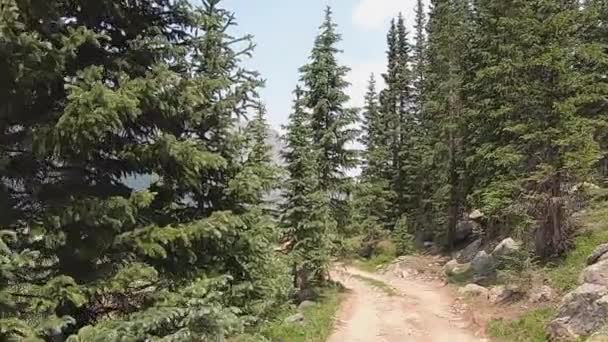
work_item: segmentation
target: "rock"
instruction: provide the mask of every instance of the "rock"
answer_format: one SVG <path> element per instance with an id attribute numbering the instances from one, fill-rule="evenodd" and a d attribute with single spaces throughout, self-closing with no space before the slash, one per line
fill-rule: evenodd
<path id="1" fill-rule="evenodd" d="M 303 310 L 310 307 L 314 306 L 316 303 L 317 302 L 306 300 L 302 302 L 301 302 L 298 307 L 299 310 Z"/>
<path id="2" fill-rule="evenodd" d="M 453 271 L 454 269 L 459 266 L 459 264 L 457 260 L 453 259 L 444 265 L 443 270 L 444 268 L 444 273 L 447 275 L 454 272 Z"/>
<path id="3" fill-rule="evenodd" d="M 444 267 L 444 271 L 449 281 L 458 283 L 465 282 L 469 281 L 472 277 L 472 269 L 470 263 L 463 264 L 459 264 L 456 260 L 449 261 Z"/>
<path id="4" fill-rule="evenodd" d="M 473 211 L 468 215 L 469 219 L 473 220 L 477 220 L 483 218 L 485 216 L 479 209 Z"/>
<path id="5" fill-rule="evenodd" d="M 530 295 L 530 301 L 534 303 L 541 303 L 548 302 L 552 300 L 554 296 L 554 292 L 552 288 L 546 285 L 539 288 L 533 289 Z"/>
<path id="6" fill-rule="evenodd" d="M 475 283 L 482 283 L 486 282 L 494 277 L 496 273 L 495 264 L 493 257 L 489 255 L 484 251 L 480 251 L 471 262 L 471 266 Z"/>
<path id="7" fill-rule="evenodd" d="M 580 279 L 580 283 L 588 283 L 597 285 L 608 286 L 608 260 L 604 260 L 597 263 L 587 267 L 582 273 Z"/>
<path id="8" fill-rule="evenodd" d="M 465 263 L 470 262 L 474 259 L 477 254 L 481 249 L 482 243 L 482 239 L 478 239 L 476 240 L 470 244 L 459 253 L 456 259 L 459 263 Z"/>
<path id="9" fill-rule="evenodd" d="M 492 256 L 496 258 L 502 258 L 500 257 L 510 256 L 518 252 L 521 248 L 520 244 L 511 238 L 506 238 L 508 239 L 504 239 L 499 245 L 498 244 L 492 253 Z"/>
<path id="10" fill-rule="evenodd" d="M 479 225 L 477 222 L 470 220 L 462 220 L 457 223 L 456 229 L 454 235 L 454 242 L 459 243 L 463 242 L 470 238 L 474 233 L 479 231 Z"/>
<path id="11" fill-rule="evenodd" d="M 597 247 L 592 254 L 588 257 L 587 261 L 587 265 L 592 265 L 600 261 L 603 257 L 605 261 L 604 257 L 608 257 L 606 254 L 608 254 L 608 242 L 607 244 L 603 244 Z"/>
<path id="12" fill-rule="evenodd" d="M 489 295 L 489 290 L 486 288 L 476 284 L 469 284 L 459 289 L 458 292 L 463 295 L 473 297 L 481 297 L 485 299 L 488 299 Z"/>
<path id="13" fill-rule="evenodd" d="M 584 284 L 575 290 L 567 294 L 563 299 L 558 312 L 558 318 L 552 321 L 548 326 L 547 331 L 554 341 L 576 341 L 582 336 L 588 336 L 605 326 L 608 315 L 608 287 L 594 284 Z"/>
<path id="14" fill-rule="evenodd" d="M 585 341 L 587 342 L 608 342 L 608 333 L 604 332 L 598 332 L 600 333 L 593 334 L 590 338 Z"/>
<path id="15" fill-rule="evenodd" d="M 301 313 L 297 313 L 288 317 L 284 320 L 285 323 L 292 324 L 303 324 L 305 319 L 305 318 Z"/>
<path id="16" fill-rule="evenodd" d="M 489 292 L 489 300 L 492 304 L 496 304 L 501 303 L 507 300 L 513 295 L 513 291 L 509 289 L 505 286 L 503 285 L 499 285 L 501 286 L 496 286 L 491 288 Z"/>

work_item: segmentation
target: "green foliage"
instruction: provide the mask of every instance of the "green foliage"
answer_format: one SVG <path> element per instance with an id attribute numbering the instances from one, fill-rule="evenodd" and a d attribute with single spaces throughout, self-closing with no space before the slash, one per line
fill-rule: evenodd
<path id="1" fill-rule="evenodd" d="M 242 59 L 252 54 L 251 37 L 233 37 L 234 14 L 220 7 L 220 0 L 204 0 L 196 8 L 186 1 L 117 2 L 109 0 L 36 2 L 5 0 L 0 2 L 0 46 L 1 100 L 0 111 L 0 211 L 0 301 L 1 339 L 72 341 L 199 341 L 239 332 L 246 325 L 268 316 L 288 299 L 291 289 L 286 261 L 272 252 L 279 235 L 264 198 L 276 185 L 279 174 L 269 159 L 263 106 L 256 101 L 258 87 L 264 84 L 257 73 L 241 67 Z M 242 135 L 237 126 L 251 107 L 260 110 Z M 135 192 L 125 179 L 152 176 L 152 182 Z"/>
<path id="2" fill-rule="evenodd" d="M 546 267 L 547 274 L 553 287 L 557 288 L 564 292 L 570 291 L 577 287 L 580 274 L 586 266 L 587 257 L 594 251 L 596 247 L 608 241 L 608 232 L 606 225 L 608 217 L 608 206 L 603 202 L 583 214 L 580 220 L 580 223 L 584 229 L 582 233 L 575 238 L 572 250 L 567 255 L 564 259 Z"/>
<path id="3" fill-rule="evenodd" d="M 489 333 L 495 338 L 506 341 L 521 342 L 543 342 L 547 341 L 546 330 L 545 331 L 546 325 L 555 317 L 555 310 L 551 308 L 544 308 L 531 311 L 523 316 L 513 321 L 501 320 L 495 320 L 491 322 L 488 328 Z"/>
<path id="4" fill-rule="evenodd" d="M 258 333 L 239 336 L 228 341 L 233 342 L 249 342 L 272 341 L 315 342 L 325 342 L 329 337 L 333 330 L 335 321 L 335 316 L 344 295 L 339 288 L 333 287 L 329 287 L 324 289 L 316 304 L 303 310 L 305 320 L 303 325 L 286 323 L 283 319 L 295 313 L 295 309 L 289 310 L 281 314 L 275 319 L 262 324 Z"/>
<path id="5" fill-rule="evenodd" d="M 392 234 L 392 240 L 396 246 L 396 254 L 401 256 L 411 254 L 415 251 L 414 241 L 413 237 L 410 233 L 410 229 L 408 225 L 407 219 L 404 215 L 400 220 L 397 221 L 396 225 Z"/>

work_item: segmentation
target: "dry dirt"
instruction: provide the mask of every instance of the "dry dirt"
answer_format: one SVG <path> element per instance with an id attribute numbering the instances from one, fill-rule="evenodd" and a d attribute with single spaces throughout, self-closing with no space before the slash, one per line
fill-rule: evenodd
<path id="1" fill-rule="evenodd" d="M 348 266 L 337 266 L 332 273 L 332 278 L 342 283 L 350 292 L 338 315 L 335 330 L 328 342 L 482 342 L 488 340 L 481 336 L 476 336 L 474 326 L 463 314 L 454 309 L 455 300 L 451 292 L 439 280 L 423 279 L 401 275 L 396 272 L 388 272 L 384 274 L 368 273 Z M 392 296 L 385 291 L 359 278 L 361 276 L 378 280 L 394 288 L 397 294 Z"/>

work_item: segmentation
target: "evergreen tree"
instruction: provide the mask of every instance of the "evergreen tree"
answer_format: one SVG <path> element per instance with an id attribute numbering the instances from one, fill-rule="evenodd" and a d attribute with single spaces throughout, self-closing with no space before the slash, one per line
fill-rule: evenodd
<path id="1" fill-rule="evenodd" d="M 274 267 L 271 242 L 274 228 L 255 207 L 244 205 L 243 194 L 230 182 L 247 168 L 237 157 L 241 149 L 234 122 L 250 107 L 260 81 L 257 75 L 240 68 L 240 57 L 252 52 L 248 37 L 238 41 L 244 46 L 238 46 L 228 32 L 234 24 L 233 14 L 219 7 L 219 0 L 204 1 L 199 9 L 180 1 L 117 2 L 108 0 L 35 2 L 8 0 L 0 4 L 0 32 L 2 88 L 0 167 L 3 198 L 0 204 L 9 208 L 1 223 L 3 227 L 0 260 L 0 339 L 58 340 L 101 341 L 161 339 L 187 341 L 222 335 L 241 328 L 243 314 L 263 316 L 288 288 L 280 283 L 281 268 Z M 148 189 L 132 190 L 128 178 L 152 178 Z"/>
<path id="2" fill-rule="evenodd" d="M 479 1 L 479 22 L 480 30 L 479 47 L 486 58 L 476 76 L 478 115 L 488 115 L 483 121 L 477 119 L 476 170 L 482 185 L 477 192 L 479 201 L 491 213 L 500 215 L 509 214 L 509 218 L 522 228 L 536 227 L 534 240 L 537 254 L 544 257 L 559 255 L 568 248 L 571 230 L 569 219 L 571 211 L 569 189 L 576 184 L 589 178 L 600 155 L 595 135 L 597 121 L 583 114 L 606 93 L 605 86 L 598 86 L 597 81 L 603 77 L 605 52 L 600 44 L 581 40 L 583 32 L 590 32 L 585 27 L 592 23 L 575 1 L 557 2 L 545 0 L 500 2 Z"/>
<path id="3" fill-rule="evenodd" d="M 289 124 L 284 128 L 288 131 L 285 137 L 286 145 L 286 150 L 283 155 L 289 176 L 286 186 L 286 198 L 282 221 L 285 228 L 285 237 L 291 240 L 291 249 L 294 265 L 294 286 L 298 289 L 301 296 L 306 297 L 311 290 L 318 286 L 323 285 L 329 265 L 330 241 L 330 232 L 336 227 L 331 215 L 327 193 L 321 190 L 319 185 L 317 160 L 319 151 L 312 147 L 313 135 L 310 114 L 304 110 L 305 101 L 303 97 L 303 91 L 298 87 L 295 92 L 295 98 L 293 110 L 289 118 Z"/>
<path id="4" fill-rule="evenodd" d="M 465 161 L 466 123 L 465 119 L 466 105 L 463 86 L 467 71 L 464 65 L 468 42 L 469 8 L 467 1 L 433 0 L 431 6 L 428 29 L 427 62 L 424 89 L 424 112 L 421 127 L 425 133 L 423 143 L 425 150 L 422 166 L 431 176 L 426 178 L 427 184 L 423 185 L 429 192 L 427 197 L 431 199 L 429 210 L 434 221 L 430 226 L 439 228 L 435 235 L 443 237 L 447 246 L 451 247 L 454 242 L 456 226 L 464 206 L 465 195 L 463 187 L 465 176 Z"/>
<path id="5" fill-rule="evenodd" d="M 369 247 L 376 243 L 382 236 L 384 231 L 393 227 L 391 217 L 392 213 L 391 206 L 395 197 L 390 187 L 390 167 L 390 150 L 384 143 L 383 118 L 381 113 L 376 90 L 376 82 L 373 74 L 369 81 L 368 90 L 365 97 L 365 104 L 363 109 L 362 132 L 361 142 L 364 146 L 362 172 L 359 183 L 354 194 L 354 204 L 355 211 L 354 220 L 359 226 L 357 230 L 365 235 L 365 242 Z"/>
<path id="6" fill-rule="evenodd" d="M 349 85 L 345 78 L 350 69 L 338 63 L 337 56 L 341 52 L 336 45 L 341 41 L 341 36 L 336 32 L 337 26 L 333 21 L 331 7 L 325 10 L 325 17 L 315 41 L 310 57 L 310 62 L 300 69 L 302 82 L 304 87 L 304 106 L 311 114 L 312 143 L 314 148 L 319 150 L 317 163 L 318 167 L 319 190 L 328 193 L 331 198 L 331 205 L 334 217 L 342 228 L 348 225 L 348 201 L 351 190 L 351 181 L 346 175 L 347 171 L 357 166 L 357 152 L 349 145 L 357 139 L 359 133 L 355 126 L 358 119 L 357 109 L 346 107 L 350 97 L 346 94 L 346 89 Z"/>

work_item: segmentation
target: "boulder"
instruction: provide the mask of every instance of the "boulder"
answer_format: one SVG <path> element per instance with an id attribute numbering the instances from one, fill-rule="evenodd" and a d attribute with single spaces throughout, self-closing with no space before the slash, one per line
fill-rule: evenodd
<path id="1" fill-rule="evenodd" d="M 606 324 L 608 316 L 608 287 L 594 284 L 584 284 L 575 290 L 567 294 L 563 299 L 558 312 L 558 317 L 549 324 L 547 328 L 549 334 L 554 341 L 576 341 L 582 336 L 588 336 L 599 330 Z"/>
<path id="2" fill-rule="evenodd" d="M 551 301 L 554 297 L 554 292 L 552 288 L 546 285 L 539 288 L 536 288 L 532 290 L 529 296 L 531 302 L 534 303 L 542 303 Z"/>
<path id="3" fill-rule="evenodd" d="M 587 267 L 582 273 L 580 277 L 580 283 L 588 283 L 597 285 L 608 286 L 608 260 L 604 260 Z"/>
<path id="4" fill-rule="evenodd" d="M 470 262 L 474 259 L 477 254 L 481 249 L 482 245 L 482 241 L 481 239 L 477 239 L 457 254 L 456 260 L 460 263 L 465 263 Z"/>
<path id="5" fill-rule="evenodd" d="M 489 301 L 493 304 L 498 304 L 503 302 L 507 300 L 513 296 L 514 292 L 510 289 L 503 285 L 498 285 L 500 286 L 495 286 L 490 289 L 489 294 Z"/>
<path id="6" fill-rule="evenodd" d="M 454 243 L 460 243 L 465 241 L 475 234 L 474 233 L 480 231 L 480 226 L 477 222 L 470 220 L 462 220 L 457 223 L 454 235 Z"/>
<path id="7" fill-rule="evenodd" d="M 484 217 L 485 216 L 479 209 L 473 211 L 468 215 L 469 219 L 474 220 L 478 220 Z"/>
<path id="8" fill-rule="evenodd" d="M 303 324 L 305 319 L 305 318 L 301 313 L 297 313 L 295 314 L 290 316 L 286 318 L 285 318 L 284 322 L 290 324 Z"/>
<path id="9" fill-rule="evenodd" d="M 608 242 L 607 244 L 603 244 L 597 247 L 594 251 L 587 259 L 587 265 L 592 265 L 602 260 L 605 260 L 608 256 Z"/>
<path id="10" fill-rule="evenodd" d="M 521 248 L 520 244 L 511 238 L 506 238 L 508 239 L 505 239 L 500 243 L 496 247 L 492 253 L 492 256 L 496 258 L 502 258 L 500 257 L 510 256 L 518 252 Z"/>
<path id="11" fill-rule="evenodd" d="M 462 282 L 469 281 L 472 277 L 472 269 L 470 263 L 460 264 L 455 260 L 451 260 L 451 261 L 447 263 L 444 267 L 444 272 L 447 277 L 449 281 L 461 283 Z"/>
<path id="12" fill-rule="evenodd" d="M 489 255 L 484 251 L 480 251 L 471 262 L 471 266 L 473 274 L 474 280 L 477 283 L 484 283 L 494 278 L 496 274 L 495 262 L 493 257 Z"/>
<path id="13" fill-rule="evenodd" d="M 476 284 L 469 284 L 460 288 L 458 291 L 460 294 L 471 297 L 480 297 L 486 299 L 488 299 L 489 295 L 489 290 L 486 288 Z"/>
<path id="14" fill-rule="evenodd" d="M 304 300 L 306 301 L 301 302 L 298 307 L 299 310 L 304 310 L 315 305 L 316 303 L 316 302 L 308 300 Z"/>

